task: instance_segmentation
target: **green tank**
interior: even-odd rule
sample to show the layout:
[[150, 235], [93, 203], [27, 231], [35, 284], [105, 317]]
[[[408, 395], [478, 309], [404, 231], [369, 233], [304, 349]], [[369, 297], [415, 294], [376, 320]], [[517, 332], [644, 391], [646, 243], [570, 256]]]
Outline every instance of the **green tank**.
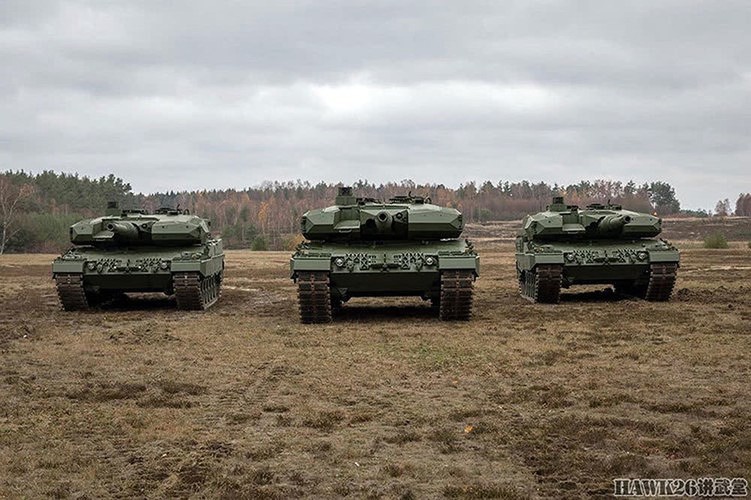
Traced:
[[463, 229], [462, 214], [455, 209], [440, 207], [430, 203], [431, 199], [412, 195], [395, 197], [386, 202], [365, 198], [356, 198], [349, 187], [340, 188], [334, 206], [308, 211], [301, 218], [301, 230], [306, 241], [299, 245], [290, 262], [291, 277], [297, 283], [301, 322], [306, 323], [329, 323], [345, 302], [354, 297], [391, 296], [418, 296], [431, 302], [441, 320], [469, 320], [471, 315], [474, 281], [479, 274], [479, 258], [469, 241], [459, 239]]
[[565, 204], [562, 197], [555, 197], [545, 211], [524, 218], [522, 230], [516, 240], [516, 270], [521, 295], [534, 302], [559, 303], [560, 289], [574, 285], [595, 284], [612, 284], [618, 292], [653, 301], [669, 301], [675, 282], [679, 259], [679, 251], [665, 240], [656, 238], [660, 233], [662, 220], [653, 215], [625, 210], [619, 205], [592, 204], [581, 210], [576, 206]]
[[70, 241], [75, 245], [53, 262], [52, 271], [62, 308], [68, 311], [85, 309], [127, 292], [162, 292], [168, 295], [175, 295], [177, 308], [187, 310], [203, 310], [214, 304], [219, 299], [224, 266], [224, 256], [221, 239], [211, 239], [208, 220], [192, 215], [188, 211], [163, 208], [152, 214], [142, 210], [120, 210], [115, 203], [109, 203], [105, 216], [80, 221], [70, 227]]

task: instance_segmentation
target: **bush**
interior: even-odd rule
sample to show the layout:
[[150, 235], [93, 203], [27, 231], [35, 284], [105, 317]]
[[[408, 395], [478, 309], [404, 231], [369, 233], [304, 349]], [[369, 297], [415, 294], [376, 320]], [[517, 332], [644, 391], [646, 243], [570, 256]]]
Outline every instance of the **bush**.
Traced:
[[259, 236], [252, 241], [251, 248], [251, 250], [256, 251], [264, 251], [268, 250], [268, 246], [266, 241], [263, 237]]
[[719, 249], [725, 249], [729, 247], [726, 237], [720, 233], [716, 233], [705, 237], [704, 242], [704, 248]]

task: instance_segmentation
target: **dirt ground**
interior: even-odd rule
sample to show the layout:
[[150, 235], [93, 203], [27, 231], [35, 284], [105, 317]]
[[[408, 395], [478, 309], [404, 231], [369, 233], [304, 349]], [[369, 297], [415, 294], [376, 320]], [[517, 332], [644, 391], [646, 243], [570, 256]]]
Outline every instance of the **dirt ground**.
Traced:
[[619, 297], [598, 287], [566, 292], [560, 305], [533, 305], [517, 296], [511, 244], [481, 244], [482, 276], [477, 282], [474, 320], [461, 324], [440, 323], [419, 299], [353, 300], [333, 325], [304, 327], [298, 323], [294, 287], [287, 275], [288, 253], [228, 252], [224, 297], [206, 313], [180, 313], [169, 299], [138, 297], [88, 313], [60, 312], [50, 275], [51, 255], [0, 256], [0, 498], [210, 497], [243, 498], [333, 497], [376, 498], [567, 498], [608, 496], [614, 478], [751, 477], [751, 251], [744, 243], [727, 250], [706, 250], [682, 243], [682, 263], [673, 302], [651, 303]]

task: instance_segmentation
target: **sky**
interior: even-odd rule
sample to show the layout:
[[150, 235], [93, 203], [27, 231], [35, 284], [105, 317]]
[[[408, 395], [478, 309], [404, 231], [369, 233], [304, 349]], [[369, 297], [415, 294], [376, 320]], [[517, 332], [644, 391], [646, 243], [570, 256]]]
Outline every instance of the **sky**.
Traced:
[[1, 0], [0, 15], [0, 170], [55, 170], [98, 176], [112, 173], [130, 182], [136, 192], [256, 186], [265, 181], [351, 182], [362, 179], [378, 182], [407, 179], [455, 186], [468, 181], [540, 181], [563, 184], [598, 179], [670, 182], [685, 208], [712, 209], [717, 201], [751, 189], [751, 2], [674, 0], [508, 1], [358, 1], [98, 1]]

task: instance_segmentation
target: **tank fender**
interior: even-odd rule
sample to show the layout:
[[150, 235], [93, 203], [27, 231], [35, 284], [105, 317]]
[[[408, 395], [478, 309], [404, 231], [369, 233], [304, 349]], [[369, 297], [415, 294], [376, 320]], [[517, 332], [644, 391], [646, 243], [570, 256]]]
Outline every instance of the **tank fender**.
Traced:
[[678, 250], [672, 251], [648, 251], [650, 263], [669, 263], [678, 262], [680, 257]]
[[301, 271], [330, 271], [331, 267], [331, 262], [330, 258], [309, 259], [298, 258], [291, 260], [291, 271], [294, 273]]
[[540, 264], [564, 264], [564, 257], [563, 253], [547, 254], [538, 253], [536, 254], [521, 254], [517, 253], [517, 262], [521, 269], [529, 270]]
[[184, 272], [199, 272], [204, 276], [208, 276], [221, 273], [223, 269], [223, 255], [221, 256], [216, 256], [208, 259], [198, 260], [173, 260], [171, 266], [171, 270], [173, 273]]
[[472, 255], [468, 256], [459, 256], [455, 257], [451, 256], [439, 256], [438, 265], [440, 271], [451, 270], [474, 270], [476, 276], [479, 276], [480, 266], [480, 260], [478, 255]]
[[58, 259], [53, 262], [52, 271], [53, 275], [59, 273], [84, 273], [85, 260], [70, 260]]

